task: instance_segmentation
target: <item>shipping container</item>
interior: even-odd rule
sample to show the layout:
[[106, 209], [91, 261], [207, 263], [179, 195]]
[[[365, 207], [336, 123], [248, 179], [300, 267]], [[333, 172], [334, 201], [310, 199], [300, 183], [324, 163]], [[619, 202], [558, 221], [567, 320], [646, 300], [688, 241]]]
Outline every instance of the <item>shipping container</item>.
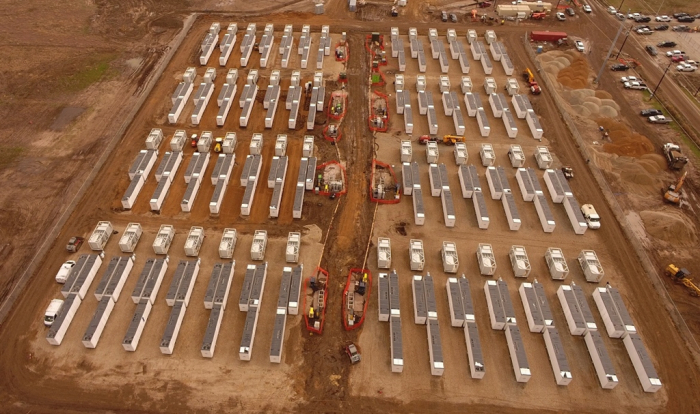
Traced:
[[[389, 279], [387, 273], [380, 273], [378, 281], [378, 320], [383, 322], [389, 321], [391, 310], [389, 294], [390, 287], [389, 286]], [[415, 294], [414, 296], [414, 302], [415, 300]], [[415, 311], [415, 305], [414, 308]]]
[[491, 129], [486, 113], [483, 108], [478, 108], [476, 112], [476, 116], [478, 125], [480, 130], [481, 137], [489, 137]]
[[523, 201], [533, 201], [535, 196], [535, 192], [529, 175], [525, 168], [519, 168], [516, 172], [516, 180], [522, 196]]
[[626, 333], [637, 333], [636, 328], [632, 319], [628, 312], [621, 295], [617, 289], [613, 287], [608, 284], [607, 287], [608, 292], [623, 323]]
[[437, 319], [429, 319], [427, 322], [428, 340], [431, 369], [431, 375], [436, 376], [442, 376], [444, 369], [444, 363], [441, 339], [439, 328], [439, 324]]
[[531, 376], [530, 366], [525, 352], [521, 334], [519, 328], [514, 325], [508, 325], [505, 330], [505, 334], [511, 359], [512, 364], [517, 382], [528, 382]]
[[516, 325], [516, 319], [514, 307], [509, 294], [508, 289], [506, 282], [499, 278], [497, 284], [501, 298], [503, 306], [504, 313], [507, 325]]
[[212, 309], [207, 325], [200, 350], [202, 357], [211, 358], [214, 356], [214, 352], [219, 333], [224, 311], [221, 305], [215, 305]]
[[538, 31], [537, 31], [530, 31], [530, 40], [533, 41], [558, 42], [557, 41], [567, 38], [567, 33], [563, 32]]
[[491, 75], [493, 71], [493, 64], [487, 54], [486, 55], [485, 53], [481, 55], [481, 63], [485, 74], [487, 75]]
[[497, 330], [504, 330], [506, 325], [505, 311], [503, 307], [502, 299], [496, 281], [494, 280], [487, 280], [484, 285], [484, 289], [491, 326], [492, 329]]
[[472, 198], [476, 216], [478, 227], [481, 229], [488, 229], [490, 221], [483, 193], [475, 188]]
[[443, 213], [444, 222], [446, 227], [455, 227], [456, 217], [452, 193], [447, 186], [444, 186], [441, 193], [441, 201]]
[[512, 193], [508, 190], [504, 190], [504, 193], [501, 199], [504, 209], [510, 230], [515, 231], [519, 230], [521, 223], [521, 219], [515, 203], [515, 199]]
[[446, 288], [448, 304], [450, 311], [451, 326], [456, 327], [464, 327], [465, 321], [464, 308], [462, 302], [461, 295], [457, 278], [448, 278], [446, 282]]
[[99, 301], [96, 311], [85, 332], [82, 338], [83, 345], [87, 348], [96, 348], [105, 326], [114, 307], [115, 302], [109, 297], [105, 297]]
[[160, 351], [164, 354], [173, 354], [174, 348], [186, 310], [186, 305], [182, 302], [177, 302], [173, 307], [163, 335], [160, 344]]
[[544, 341], [557, 385], [568, 385], [572, 379], [571, 371], [565, 354], [563, 345], [559, 336], [558, 332], [554, 326], [545, 328], [544, 333]]
[[485, 372], [485, 368], [483, 355], [477, 326], [475, 322], [466, 321], [464, 329], [465, 339], [468, 352], [468, 358], [470, 369], [471, 378], [476, 379], [483, 379]]
[[429, 164], [429, 179], [431, 191], [431, 196], [436, 197], [440, 197], [442, 189], [442, 184], [440, 175], [439, 170], [437, 164]]
[[545, 328], [545, 323], [538, 302], [535, 290], [531, 283], [523, 282], [519, 289], [518, 288], [530, 332], [537, 333], [543, 332]]
[[183, 212], [190, 212], [193, 204], [196, 198], [202, 179], [201, 175], [197, 175], [190, 180], [187, 187], [180, 205]]
[[579, 205], [575, 198], [572, 196], [567, 196], [564, 200], [564, 206], [575, 233], [578, 234], [584, 234], [588, 228], [588, 224], [584, 218]]
[[557, 291], [557, 296], [561, 304], [571, 335], [575, 335], [580, 336], [585, 335], [588, 330], [584, 319], [575, 296], [570, 286], [568, 285], [561, 285]]
[[471, 198], [474, 191], [474, 188], [472, 183], [471, 176], [468, 166], [461, 164], [458, 168], [458, 177], [460, 182], [460, 186], [462, 193], [463, 198]]
[[543, 130], [538, 117], [533, 111], [528, 111], [526, 116], [526, 120], [533, 136], [536, 140], [541, 140], [543, 135]]
[[580, 287], [573, 282], [571, 284], [571, 289], [577, 302], [578, 308], [580, 312], [586, 326], [586, 330], [597, 330], [597, 326], [591, 310], [589, 306], [584, 293], [581, 287]]
[[301, 183], [297, 183], [294, 200], [293, 211], [293, 218], [300, 219], [302, 216], [303, 203], [304, 199], [305, 188], [305, 184]]
[[409, 245], [409, 251], [410, 267], [412, 271], [422, 271], [424, 267], [425, 263], [425, 256], [423, 244], [422, 240], [415, 239], [411, 239]]
[[141, 299], [137, 305], [137, 308], [124, 337], [122, 341], [122, 345], [125, 350], [132, 352], [136, 351], [139, 342], [152, 308], [152, 303], [146, 299]]
[[607, 350], [599, 333], [592, 330], [585, 334], [584, 339], [595, 369], [599, 381], [602, 388], [607, 389], [612, 389], [616, 387], [618, 383], [618, 379], [613, 365]]
[[533, 110], [531, 103], [526, 95], [514, 94], [511, 99], [511, 102], [515, 110], [518, 119], [525, 119], [527, 115], [528, 111]]
[[480, 96], [478, 93], [467, 92], [465, 95], [464, 100], [467, 111], [467, 115], [471, 117], [475, 117], [479, 108], [482, 108], [483, 106], [481, 102]]
[[507, 134], [509, 138], [516, 138], [518, 133], [518, 129], [515, 123], [515, 119], [509, 109], [505, 108], [503, 111], [502, 116], [502, 120], [504, 124]]
[[654, 393], [658, 391], [662, 385], [658, 375], [655, 369], [652, 361], [640, 337], [635, 333], [631, 333], [622, 340], [635, 369], [635, 371], [644, 391], [650, 393]]
[[422, 191], [420, 188], [415, 188], [414, 186], [412, 198], [414, 210], [414, 223], [417, 225], [424, 225], [425, 219], [425, 212]]
[[607, 333], [610, 338], [622, 338], [628, 335], [624, 324], [607, 289], [603, 287], [599, 287], [594, 290], [592, 295], [605, 326]]
[[[488, 184], [490, 191], [492, 199], [496, 200], [500, 200], [503, 194], [503, 190], [499, 176], [495, 167], [489, 166], [486, 170], [486, 180]], [[488, 145], [486, 144], [482, 144], [482, 153], [484, 153], [483, 145]]]
[[259, 312], [258, 307], [250, 307], [246, 316], [241, 343], [239, 349], [239, 359], [245, 361], [250, 361], [252, 354]]
[[555, 221], [545, 197], [543, 194], [536, 194], [534, 200], [535, 207], [538, 214], [539, 219], [544, 232], [549, 233], [553, 232], [555, 227]]
[[78, 294], [71, 294], [66, 296], [63, 305], [57, 314], [52, 324], [47, 333], [46, 338], [49, 344], [57, 346], [61, 344], [67, 331], [70, 326], [75, 315], [82, 302], [82, 300]]
[[553, 203], [564, 203], [565, 194], [557, 176], [554, 169], [547, 169], [544, 173], [543, 178], [551, 197]]

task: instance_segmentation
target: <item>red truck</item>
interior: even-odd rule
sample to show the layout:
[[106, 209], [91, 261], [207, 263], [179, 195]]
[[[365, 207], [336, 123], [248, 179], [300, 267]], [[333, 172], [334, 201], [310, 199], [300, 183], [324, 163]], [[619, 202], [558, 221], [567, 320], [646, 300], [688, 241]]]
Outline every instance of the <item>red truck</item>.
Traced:
[[556, 42], [563, 39], [566, 39], [568, 35], [564, 32], [537, 31], [532, 31], [530, 34], [531, 41], [539, 41]]

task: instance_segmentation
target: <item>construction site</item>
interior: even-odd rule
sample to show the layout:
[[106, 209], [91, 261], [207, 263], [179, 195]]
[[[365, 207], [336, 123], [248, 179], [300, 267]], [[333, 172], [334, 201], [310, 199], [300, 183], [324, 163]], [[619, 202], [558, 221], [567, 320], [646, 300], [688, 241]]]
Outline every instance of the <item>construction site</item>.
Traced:
[[[700, 269], [692, 259], [698, 247], [698, 131], [692, 127], [700, 110], [681, 89], [695, 74], [664, 73], [666, 59], [648, 56], [632, 34], [627, 45], [614, 36], [620, 23], [596, 2], [590, 14], [577, 4], [524, 3], [510, 6], [475, 3], [335, 0], [324, 2], [274, 2], [268, 5], [172, 4], [154, 5], [151, 18], [136, 13], [140, 6], [108, 4], [89, 11], [72, 4], [76, 18], [93, 21], [82, 46], [102, 51], [114, 35], [120, 50], [99, 82], [80, 90], [74, 85], [95, 74], [70, 75], [59, 88], [12, 75], [7, 81], [48, 90], [62, 107], [41, 101], [48, 121], [11, 125], [6, 118], [0, 124], [8, 136], [37, 136], [30, 149], [19, 141], [3, 142], [0, 172], [8, 181], [1, 226], [0, 335], [7, 339], [0, 353], [0, 412], [175, 412], [247, 411], [258, 412], [423, 412], [472, 410], [506, 412], [597, 412], [610, 406], [621, 412], [697, 412], [692, 386], [700, 380], [700, 284], [693, 281]], [[640, 78], [663, 86], [641, 92], [627, 87]], [[571, 7], [579, 14], [558, 22], [553, 13]], [[67, 42], [75, 33], [66, 25], [55, 42]], [[13, 105], [35, 99], [13, 91]], [[637, 66], [628, 72], [610, 71], [611, 64]], [[12, 59], [12, 73], [30, 69]], [[55, 190], [40, 190], [55, 180]], [[658, 109], [650, 118], [640, 111]]]

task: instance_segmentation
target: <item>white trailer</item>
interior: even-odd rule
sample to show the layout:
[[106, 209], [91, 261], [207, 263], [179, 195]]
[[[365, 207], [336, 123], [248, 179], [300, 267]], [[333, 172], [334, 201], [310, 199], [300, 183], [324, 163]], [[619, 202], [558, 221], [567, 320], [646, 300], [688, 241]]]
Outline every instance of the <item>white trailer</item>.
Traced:
[[590, 355], [600, 384], [603, 389], [614, 389], [618, 384], [618, 379], [613, 365], [606, 348], [600, 335], [597, 331], [590, 330], [586, 333], [584, 338], [589, 354]]
[[537, 214], [544, 232], [549, 233], [553, 232], [555, 227], [555, 223], [553, 215], [550, 209], [545, 196], [539, 192], [535, 194], [534, 202]]
[[607, 287], [608, 292], [623, 323], [626, 333], [637, 333], [636, 328], [632, 319], [625, 305], [621, 295], [617, 289], [613, 287], [608, 284]]
[[161, 225], [152, 246], [154, 250], [155, 254], [167, 254], [175, 234], [174, 226], [165, 224]]
[[405, 133], [408, 134], [412, 134], [413, 130], [414, 123], [413, 122], [412, 109], [410, 105], [406, 104], [405, 104], [403, 113], [404, 117], [404, 125]]
[[551, 168], [553, 163], [553, 159], [547, 146], [537, 146], [534, 153], [534, 156], [539, 169], [545, 170]]
[[522, 223], [515, 201], [513, 194], [510, 191], [510, 189], [504, 189], [504, 193], [501, 200], [510, 230], [515, 231], [519, 230]]
[[487, 276], [494, 275], [497, 267], [495, 256], [493, 249], [491, 244], [479, 243], [476, 252], [477, 260], [479, 264], [480, 272], [483, 275]]
[[521, 334], [519, 328], [514, 325], [506, 325], [505, 334], [515, 376], [517, 382], [528, 382], [531, 376], [530, 366], [525, 352]]
[[533, 136], [536, 140], [541, 140], [543, 135], [543, 129], [540, 123], [539, 119], [535, 113], [536, 112], [529, 110], [526, 116], [526, 120]]
[[491, 129], [489, 121], [487, 117], [486, 113], [483, 108], [478, 108], [476, 111], [476, 115], [477, 121], [480, 131], [481, 137], [489, 137]]
[[412, 285], [414, 316], [414, 324], [426, 324], [428, 314], [426, 302], [425, 289], [425, 285], [423, 277], [419, 275], [414, 275], [412, 281]]
[[439, 197], [441, 193], [442, 189], [442, 184], [439, 169], [437, 164], [432, 164], [432, 162], [429, 166], [429, 180], [430, 184], [431, 196], [435, 197]]
[[443, 271], [446, 273], [457, 273], [459, 266], [459, 262], [457, 250], [456, 243], [448, 241], [443, 241], [443, 246], [441, 250], [441, 254], [443, 263]]
[[417, 225], [424, 225], [425, 219], [425, 211], [423, 198], [422, 191], [420, 187], [416, 188], [414, 184], [414, 188], [412, 192], [412, 200], [414, 211], [414, 223]]
[[174, 304], [162, 338], [160, 344], [160, 352], [168, 355], [173, 353], [175, 344], [178, 337], [182, 322], [187, 308], [183, 301], [179, 301]]
[[569, 269], [565, 258], [563, 252], [560, 248], [550, 247], [545, 251], [545, 260], [547, 264], [550, 274], [553, 280], [563, 280], [567, 277], [569, 273]]
[[470, 374], [473, 379], [482, 379], [485, 374], [485, 368], [483, 355], [477, 326], [475, 322], [466, 321], [464, 329], [465, 340], [468, 351], [468, 359], [470, 367]]
[[533, 110], [530, 102], [526, 95], [514, 94], [511, 99], [511, 102], [515, 110], [516, 116], [520, 119], [525, 119], [527, 115], [528, 111]]
[[467, 110], [467, 115], [471, 117], [476, 117], [478, 109], [483, 107], [479, 94], [475, 92], [466, 92], [464, 98], [465, 106]]
[[465, 323], [465, 319], [464, 306], [462, 300], [458, 279], [453, 277], [449, 277], [446, 282], [446, 289], [448, 304], [450, 311], [451, 327], [463, 327]]
[[513, 245], [509, 251], [509, 255], [512, 267], [515, 277], [528, 277], [531, 271], [531, 267], [527, 253], [524, 246]]
[[185, 244], [185, 255], [188, 256], [194, 257], [198, 256], [200, 250], [205, 236], [203, 227], [192, 226], [188, 234]]
[[572, 374], [564, 350], [564, 348], [556, 328], [552, 326], [544, 329], [544, 341], [557, 385], [561, 385], [566, 386], [572, 381]]
[[444, 221], [446, 227], [454, 227], [456, 222], [456, 215], [452, 193], [448, 186], [444, 185], [440, 195], [443, 213], [443, 217]]
[[301, 241], [301, 233], [297, 232], [289, 232], [285, 251], [286, 257], [286, 263], [298, 263], [300, 251]]
[[592, 295], [605, 326], [607, 333], [610, 338], [622, 338], [628, 335], [625, 326], [615, 306], [615, 304], [606, 287], [599, 287], [594, 290]]
[[152, 303], [146, 299], [142, 299], [138, 304], [136, 311], [128, 328], [122, 343], [123, 348], [127, 351], [134, 352], [137, 348], [139, 342], [152, 308]]
[[436, 376], [442, 376], [444, 371], [444, 364], [442, 347], [438, 319], [428, 319], [427, 324], [428, 340], [431, 369], [431, 375]]
[[568, 217], [571, 223], [575, 233], [580, 235], [585, 233], [588, 228], [588, 225], [581, 211], [581, 209], [576, 199], [575, 199], [573, 195], [565, 197], [565, 198], [563, 203]]
[[466, 164], [468, 160], [468, 153], [466, 143], [462, 142], [456, 142], [454, 148], [454, 156], [456, 165], [460, 166]]
[[486, 143], [482, 143], [480, 153], [481, 160], [484, 167], [489, 167], [494, 165], [495, 161], [495, 152], [492, 145]]
[[426, 160], [428, 164], [434, 164], [438, 162], [439, 154], [438, 146], [437, 142], [429, 141], [426, 145]]
[[493, 93], [488, 94], [488, 100], [494, 116], [496, 118], [500, 118], [503, 116], [503, 112], [504, 108], [503, 107], [500, 99], [497, 93], [493, 92]]
[[95, 349], [98, 343], [105, 326], [114, 307], [115, 302], [109, 297], [105, 297], [104, 299], [99, 301], [96, 311], [83, 336], [82, 341], [83, 345], [87, 348]]
[[474, 190], [474, 183], [473, 185], [471, 174], [468, 166], [463, 164], [458, 166], [458, 177], [460, 182], [460, 186], [462, 193], [463, 198], [472, 198]]
[[57, 346], [61, 344], [68, 329], [71, 324], [76, 312], [82, 303], [82, 299], [76, 294], [72, 294], [67, 296], [62, 307], [58, 313], [47, 333], [46, 338], [49, 344]]
[[91, 235], [88, 241], [90, 248], [95, 251], [102, 251], [113, 233], [113, 228], [112, 224], [108, 221], [100, 221], [96, 226]]
[[225, 228], [223, 232], [218, 251], [219, 251], [219, 257], [223, 259], [229, 259], [233, 258], [233, 253], [236, 245], [237, 239], [237, 233], [236, 229], [232, 228]]
[[487, 280], [484, 285], [484, 289], [491, 326], [492, 330], [504, 330], [506, 326], [506, 320], [505, 311], [502, 298], [498, 286], [497, 281], [493, 280]]
[[425, 263], [425, 256], [423, 244], [422, 240], [415, 239], [411, 239], [409, 243], [409, 249], [410, 267], [412, 271], [422, 271], [424, 267]]
[[384, 322], [389, 321], [390, 316], [391, 312], [390, 297], [390, 284], [388, 276], [386, 273], [379, 273], [378, 286], [378, 320]]
[[639, 335], [633, 333], [623, 338], [623, 342], [635, 369], [635, 371], [644, 391], [650, 393], [655, 393], [663, 386], [655, 369], [652, 361]]
[[[495, 200], [500, 200], [503, 194], [503, 189], [496, 167], [490, 166], [486, 168], [486, 177], [489, 188], [491, 194], [491, 198]], [[483, 146], [482, 151], [483, 153]]]
[[477, 191], [475, 187], [472, 198], [476, 216], [478, 227], [481, 229], [488, 229], [490, 221], [485, 201], [485, 199], [481, 190]]
[[525, 160], [525, 155], [523, 151], [521, 146], [516, 144], [512, 144], [508, 153], [509, 159], [513, 168], [519, 168], [524, 166]]
[[594, 250], [582, 250], [578, 257], [578, 261], [585, 276], [587, 282], [596, 283], [600, 282], [604, 276], [604, 271], [600, 262]]
[[508, 137], [512, 139], [516, 138], [518, 134], [518, 129], [516, 124], [513, 115], [508, 108], [504, 108], [501, 119], [502, 119], [505, 128], [507, 133]]
[[547, 169], [544, 173], [543, 178], [551, 197], [553, 203], [563, 203], [564, 201], [565, 195], [564, 191], [556, 174], [553, 169]]
[[380, 269], [389, 269], [391, 266], [391, 241], [389, 238], [385, 238], [379, 237], [378, 240], [377, 257], [378, 263], [377, 267]]
[[557, 295], [561, 303], [571, 335], [576, 335], [581, 336], [586, 334], [589, 330], [587, 327], [586, 323], [573, 291], [571, 287], [567, 285], [561, 285], [557, 292]]
[[518, 290], [520, 295], [530, 332], [537, 333], [542, 333], [546, 326], [535, 290], [532, 284], [527, 282], [523, 282]]
[[523, 168], [519, 168], [516, 172], [516, 179], [519, 188], [522, 195], [523, 201], [533, 201], [535, 194], [535, 190], [529, 175], [527, 169]]
[[256, 230], [253, 239], [250, 252], [251, 252], [251, 260], [264, 260], [265, 251], [268, 239], [266, 230]]

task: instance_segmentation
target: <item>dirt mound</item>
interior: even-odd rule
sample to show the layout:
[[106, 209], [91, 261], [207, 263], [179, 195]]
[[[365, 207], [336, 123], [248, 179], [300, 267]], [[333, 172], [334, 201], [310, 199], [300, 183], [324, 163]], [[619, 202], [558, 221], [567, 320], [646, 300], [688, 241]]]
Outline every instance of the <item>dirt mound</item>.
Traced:
[[600, 99], [612, 99], [612, 95], [608, 92], [603, 90], [596, 90], [595, 92], [595, 96]]
[[590, 71], [588, 63], [582, 56], [576, 56], [571, 62], [569, 66], [560, 70], [557, 76], [557, 80], [564, 86], [573, 89], [585, 89], [588, 85], [588, 80]]
[[[616, 154], [621, 156], [640, 157], [646, 154], [650, 154], [654, 152], [654, 146], [648, 138], [640, 134], [631, 132], [627, 126], [619, 122], [613, 120], [606, 117], [597, 119], [597, 122], [609, 133], [610, 143], [607, 143], [603, 146], [604, 152]], [[605, 107], [611, 110], [613, 108]]]
[[695, 232], [695, 227], [692, 221], [686, 217], [680, 210], [670, 210], [668, 211], [642, 211], [640, 215], [643, 221], [646, 231], [655, 238], [676, 244], [689, 245], [695, 245], [698, 241]]
[[645, 160], [650, 162], [654, 162], [657, 168], [657, 171], [665, 170], [667, 162], [663, 155], [656, 154], [646, 154], [642, 156], [641, 155], [640, 160]]

